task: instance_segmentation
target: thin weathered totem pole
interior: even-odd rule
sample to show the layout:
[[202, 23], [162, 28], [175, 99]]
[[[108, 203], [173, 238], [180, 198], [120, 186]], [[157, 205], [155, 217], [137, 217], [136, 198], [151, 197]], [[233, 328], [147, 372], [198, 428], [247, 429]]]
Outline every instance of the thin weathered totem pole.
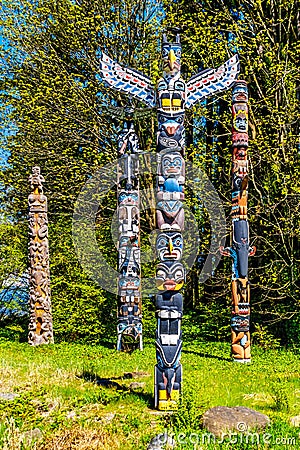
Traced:
[[168, 43], [165, 34], [162, 42], [163, 75], [156, 90], [150, 78], [132, 69], [122, 67], [103, 53], [101, 60], [101, 76], [113, 88], [131, 95], [152, 108], [157, 107], [158, 130], [157, 138], [157, 224], [159, 229], [156, 244], [156, 250], [159, 261], [156, 272], [156, 287], [159, 292], [156, 297], [157, 330], [156, 334], [157, 364], [155, 368], [155, 407], [161, 410], [173, 410], [177, 408], [182, 379], [182, 373], [180, 361], [182, 341], [181, 336], [181, 322], [183, 306], [183, 298], [180, 289], [184, 286], [185, 272], [182, 262], [183, 246], [184, 211], [183, 207], [185, 174], [184, 152], [185, 148], [185, 138], [184, 119], [185, 109], [214, 94], [230, 88], [237, 78], [239, 71], [239, 64], [237, 54], [217, 69], [207, 69], [198, 73], [186, 83], [180, 75], [181, 48], [179, 30], [173, 29], [176, 38], [174, 43]]
[[232, 267], [232, 311], [231, 326], [232, 356], [235, 361], [243, 363], [251, 363], [250, 346], [250, 287], [248, 277], [248, 257], [254, 255], [256, 248], [249, 246], [249, 225], [247, 215], [248, 187], [248, 161], [247, 157], [248, 143], [248, 96], [247, 83], [241, 79], [234, 84], [232, 95], [232, 112], [233, 118], [232, 141], [233, 150], [232, 159], [232, 240], [231, 247], [227, 248], [221, 248], [221, 253], [226, 256], [231, 256], [233, 260]]
[[40, 167], [33, 167], [32, 174], [29, 178], [30, 186], [32, 191], [28, 198], [29, 212], [29, 272], [30, 276], [29, 281], [29, 291], [30, 313], [28, 343], [34, 346], [44, 344], [53, 343], [53, 332], [51, 306], [50, 283], [49, 257], [48, 240], [47, 198], [43, 193], [43, 186], [44, 178], [40, 173]]
[[142, 340], [141, 286], [140, 271], [140, 242], [139, 225], [140, 221], [139, 212], [139, 145], [138, 138], [135, 132], [133, 122], [133, 109], [129, 107], [124, 109], [125, 117], [123, 129], [118, 138], [118, 164], [117, 185], [118, 207], [118, 225], [119, 229], [118, 248], [118, 269], [119, 273], [118, 286], [118, 320], [117, 331], [118, 335], [117, 344], [117, 350], [132, 350], [137, 344], [141, 351], [143, 347]]

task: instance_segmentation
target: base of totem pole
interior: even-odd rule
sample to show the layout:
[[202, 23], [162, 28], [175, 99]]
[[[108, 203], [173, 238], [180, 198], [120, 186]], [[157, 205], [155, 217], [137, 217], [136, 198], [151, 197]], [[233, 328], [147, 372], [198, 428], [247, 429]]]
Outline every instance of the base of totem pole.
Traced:
[[232, 358], [234, 362], [245, 364], [251, 364], [251, 359], [242, 359]]
[[155, 377], [155, 382], [154, 405], [157, 410], [167, 412], [176, 411], [178, 408], [180, 396], [181, 388], [181, 383], [175, 381], [182, 379], [182, 368], [180, 364], [176, 371], [175, 380], [173, 384], [173, 387], [170, 393], [168, 393], [166, 385], [166, 379], [162, 371], [156, 366], [154, 375]]

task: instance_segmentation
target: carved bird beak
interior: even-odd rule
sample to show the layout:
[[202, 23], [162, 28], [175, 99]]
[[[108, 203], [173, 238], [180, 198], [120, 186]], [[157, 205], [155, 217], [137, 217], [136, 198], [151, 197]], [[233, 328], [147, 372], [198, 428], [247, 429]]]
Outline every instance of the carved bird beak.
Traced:
[[171, 70], [175, 69], [174, 68], [174, 62], [176, 61], [176, 57], [174, 52], [175, 51], [171, 49], [168, 56], [169, 64]]
[[173, 250], [174, 247], [173, 246], [172, 240], [170, 238], [169, 240], [168, 248], [169, 250], [169, 254], [171, 254]]

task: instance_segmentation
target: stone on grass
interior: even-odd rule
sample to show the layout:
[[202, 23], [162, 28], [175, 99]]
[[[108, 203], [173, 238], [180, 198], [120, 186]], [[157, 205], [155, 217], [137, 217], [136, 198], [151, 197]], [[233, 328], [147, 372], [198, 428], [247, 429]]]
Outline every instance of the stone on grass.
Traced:
[[69, 419], [75, 419], [76, 417], [77, 416], [75, 411], [71, 411], [67, 413], [66, 418]]
[[130, 390], [143, 389], [145, 387], [146, 383], [144, 382], [132, 382], [131, 384], [130, 382], [129, 388]]
[[298, 416], [294, 416], [290, 418], [290, 424], [295, 427], [300, 427], [300, 415], [296, 415]]
[[246, 433], [251, 429], [261, 430], [271, 423], [269, 417], [252, 409], [244, 407], [229, 407], [217, 406], [206, 411], [203, 416], [203, 427], [207, 429], [211, 433], [218, 437], [222, 437], [222, 434], [231, 431], [241, 433]]
[[105, 415], [104, 415], [102, 419], [106, 422], [109, 422], [113, 420], [115, 416], [115, 413], [109, 413]]
[[17, 396], [18, 398], [19, 394], [11, 393], [0, 393], [0, 400], [14, 400]]
[[166, 432], [157, 435], [151, 440], [147, 447], [147, 450], [170, 450], [176, 447], [176, 443], [173, 437], [168, 435]]
[[43, 434], [41, 430], [39, 428], [35, 428], [35, 429], [25, 432], [22, 435], [22, 441], [26, 446], [30, 446], [31, 445], [33, 441], [37, 441], [43, 438]]

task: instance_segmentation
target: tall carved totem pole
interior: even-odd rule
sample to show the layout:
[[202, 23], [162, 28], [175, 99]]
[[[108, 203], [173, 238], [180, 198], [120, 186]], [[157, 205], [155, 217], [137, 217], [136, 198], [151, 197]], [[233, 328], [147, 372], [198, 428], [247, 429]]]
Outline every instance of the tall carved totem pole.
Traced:
[[232, 243], [230, 248], [221, 249], [221, 253], [226, 256], [231, 256], [233, 261], [232, 266], [232, 317], [231, 322], [232, 356], [234, 361], [245, 363], [251, 362], [250, 349], [250, 287], [248, 279], [248, 257], [254, 255], [256, 249], [249, 246], [249, 227], [247, 215], [248, 187], [248, 161], [247, 157], [248, 143], [248, 96], [247, 83], [242, 80], [238, 80], [233, 87], [232, 100], [232, 113], [233, 117], [232, 140], [233, 151], [232, 158]]
[[181, 336], [181, 324], [183, 305], [182, 289], [185, 278], [185, 270], [182, 262], [183, 247], [184, 209], [183, 205], [184, 195], [185, 171], [184, 155], [185, 149], [185, 133], [184, 124], [185, 108], [189, 108], [209, 96], [230, 88], [237, 78], [239, 71], [238, 55], [233, 56], [223, 65], [216, 69], [207, 69], [196, 74], [186, 83], [181, 77], [181, 48], [179, 32], [176, 28], [171, 31], [175, 36], [175, 42], [169, 43], [164, 33], [162, 45], [163, 73], [156, 90], [150, 78], [132, 69], [122, 67], [103, 53], [101, 60], [101, 76], [111, 87], [134, 97], [152, 108], [157, 108], [158, 131], [157, 136], [157, 183], [156, 187], [158, 236], [156, 243], [157, 256], [159, 261], [156, 270], [156, 306], [157, 328], [156, 334], [157, 364], [155, 368], [155, 407], [161, 410], [173, 410], [177, 408], [182, 379], [182, 373], [180, 361], [182, 341]]
[[33, 167], [32, 174], [29, 178], [30, 186], [32, 191], [28, 198], [29, 210], [29, 270], [30, 274], [29, 283], [30, 286], [29, 291], [30, 313], [28, 341], [30, 345], [35, 345], [53, 343], [53, 335], [51, 305], [50, 286], [49, 254], [48, 241], [47, 197], [43, 194], [43, 186], [44, 178], [40, 173], [40, 167]]
[[138, 138], [135, 132], [133, 122], [133, 109], [129, 107], [124, 110], [125, 116], [124, 125], [123, 129], [118, 138], [118, 173], [117, 178], [118, 214], [119, 237], [118, 242], [118, 269], [119, 273], [118, 288], [118, 324], [117, 329], [118, 335], [117, 346], [117, 350], [132, 349], [137, 343], [140, 350], [143, 348], [142, 339], [142, 331], [140, 263], [139, 204], [140, 204], [139, 193], [139, 145]]

